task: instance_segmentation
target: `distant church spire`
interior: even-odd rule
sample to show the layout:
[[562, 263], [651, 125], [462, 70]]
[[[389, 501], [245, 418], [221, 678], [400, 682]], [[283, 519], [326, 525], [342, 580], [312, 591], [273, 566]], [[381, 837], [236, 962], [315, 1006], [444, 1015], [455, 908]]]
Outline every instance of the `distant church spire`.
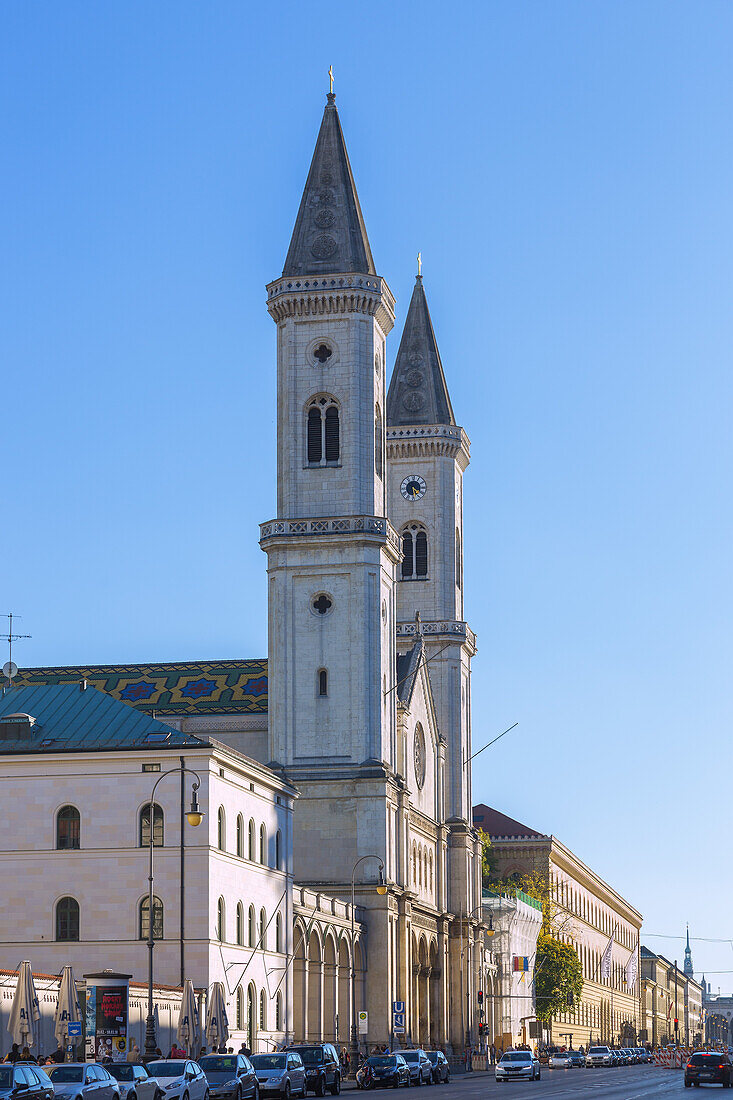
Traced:
[[[375, 268], [335, 101], [335, 95], [331, 89], [327, 95], [327, 102], [283, 271], [283, 277], [292, 277], [339, 273], [377, 274]], [[329, 70], [329, 75], [332, 90], [332, 74]]]
[[388, 426], [431, 424], [455, 425], [455, 421], [438, 348], [426, 299], [421, 271], [421, 254], [417, 254], [419, 267], [389, 388], [386, 406], [387, 422]]
[[689, 923], [687, 929], [686, 945], [684, 955], [684, 960], [683, 971], [686, 976], [692, 978], [694, 974], [694, 970], [691, 953], [689, 933]]

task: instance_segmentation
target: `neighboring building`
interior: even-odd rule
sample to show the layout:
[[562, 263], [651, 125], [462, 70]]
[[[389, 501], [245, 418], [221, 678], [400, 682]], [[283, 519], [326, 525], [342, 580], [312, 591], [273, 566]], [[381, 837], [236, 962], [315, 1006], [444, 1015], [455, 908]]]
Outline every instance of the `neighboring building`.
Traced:
[[670, 960], [641, 946], [641, 984], [642, 1040], [654, 1046], [663, 1046], [672, 1043], [697, 1046], [702, 1042], [704, 1032], [703, 995], [702, 985], [686, 974]]
[[[633, 977], [633, 963], [629, 970], [629, 961], [636, 955], [636, 975], [642, 916], [630, 903], [582, 862], [554, 836], [542, 834], [481, 803], [473, 808], [473, 824], [490, 836], [499, 874], [504, 879], [529, 873], [539, 874], [550, 883], [557, 913], [559, 937], [576, 948], [582, 966], [584, 986], [580, 1002], [554, 1018], [551, 1027], [551, 1042], [566, 1043], [570, 1034], [574, 1048], [595, 1041], [633, 1045], [639, 1029], [639, 987], [636, 979], [630, 988], [626, 982], [627, 973]], [[610, 978], [601, 977], [602, 958], [612, 937]]]
[[519, 889], [498, 894], [485, 890], [482, 894], [485, 920], [493, 934], [487, 941], [495, 967], [495, 974], [488, 974], [484, 984], [484, 1002], [487, 1042], [502, 1050], [528, 1042], [528, 1024], [535, 1016], [534, 974], [537, 942], [542, 924], [542, 908], [539, 902]]
[[[385, 861], [389, 892], [376, 894], [378, 862], [369, 858], [356, 869], [356, 890], [366, 932], [354, 950], [370, 950], [364, 1000], [369, 1016], [368, 1043], [391, 1041], [392, 1001], [405, 1001], [409, 1041], [462, 1048], [468, 1029], [462, 1022], [465, 999], [475, 1008], [483, 962], [479, 844], [471, 822], [470, 752], [471, 724], [470, 666], [477, 642], [463, 615], [463, 476], [469, 461], [469, 439], [453, 413], [420, 274], [416, 280], [388, 391], [386, 341], [394, 322], [394, 298], [373, 260], [333, 94], [329, 95], [282, 275], [267, 287], [267, 308], [277, 327], [277, 501], [275, 518], [261, 525], [261, 546], [268, 558], [269, 658], [200, 663], [24, 670], [19, 683], [61, 683], [86, 678], [131, 706], [156, 714], [183, 733], [225, 744], [271, 768], [286, 788], [300, 792], [292, 839], [295, 881], [315, 892], [350, 900], [352, 873], [361, 857], [375, 854]], [[308, 933], [303, 967], [296, 967], [295, 1004], [308, 1004], [315, 982], [328, 988], [338, 944]], [[335, 1025], [328, 1009], [319, 1016], [303, 1009], [300, 1021], [309, 1038], [332, 1037]], [[338, 1011], [338, 1039], [348, 1038], [348, 1020]]]
[[727, 1045], [732, 1042], [733, 1030], [733, 996], [722, 996], [720, 992], [713, 994], [711, 988], [711, 984], [706, 982], [703, 974], [702, 984], [703, 992], [703, 1005], [705, 1017], [705, 1041], [712, 1044], [721, 1045]]

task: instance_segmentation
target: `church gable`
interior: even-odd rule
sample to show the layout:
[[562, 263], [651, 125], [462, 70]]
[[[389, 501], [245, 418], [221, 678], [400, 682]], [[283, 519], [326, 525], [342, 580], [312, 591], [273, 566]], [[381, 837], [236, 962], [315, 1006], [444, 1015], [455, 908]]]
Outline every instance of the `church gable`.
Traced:
[[425, 651], [423, 638], [419, 635], [414, 645], [408, 652], [398, 656], [398, 719], [403, 747], [402, 771], [411, 794], [411, 805], [430, 818], [440, 821], [441, 815], [438, 800], [438, 774], [440, 751], [440, 740], [428, 667], [425, 661]]

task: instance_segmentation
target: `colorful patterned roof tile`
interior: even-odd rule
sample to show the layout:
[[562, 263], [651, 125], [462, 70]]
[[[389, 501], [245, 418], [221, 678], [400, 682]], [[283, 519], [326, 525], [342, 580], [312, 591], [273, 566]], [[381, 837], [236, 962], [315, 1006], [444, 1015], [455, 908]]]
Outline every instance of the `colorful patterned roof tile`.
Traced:
[[50, 667], [21, 669], [13, 686], [62, 685], [86, 680], [88, 684], [140, 710], [157, 716], [195, 714], [267, 714], [267, 659], [148, 664]]

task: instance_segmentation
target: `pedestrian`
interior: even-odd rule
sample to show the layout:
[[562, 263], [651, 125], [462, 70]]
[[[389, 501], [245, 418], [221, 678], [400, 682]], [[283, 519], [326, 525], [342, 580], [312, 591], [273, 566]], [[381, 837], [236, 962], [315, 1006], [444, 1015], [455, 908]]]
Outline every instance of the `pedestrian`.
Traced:
[[496, 1048], [493, 1042], [490, 1047], [490, 1056], [492, 1065], [496, 1063]]
[[27, 1062], [36, 1063], [37, 1059], [32, 1055], [28, 1046], [24, 1046], [22, 1051], [21, 1058], [22, 1061]]
[[199, 1057], [206, 1055], [207, 1051], [206, 1045], [202, 1045]]
[[133, 1041], [131, 1046], [127, 1053], [126, 1058], [127, 1063], [135, 1063], [139, 1061], [140, 1053], [139, 1046]]
[[251, 1056], [251, 1052], [249, 1047], [247, 1046], [245, 1042], [242, 1042], [238, 1053], [249, 1057]]

